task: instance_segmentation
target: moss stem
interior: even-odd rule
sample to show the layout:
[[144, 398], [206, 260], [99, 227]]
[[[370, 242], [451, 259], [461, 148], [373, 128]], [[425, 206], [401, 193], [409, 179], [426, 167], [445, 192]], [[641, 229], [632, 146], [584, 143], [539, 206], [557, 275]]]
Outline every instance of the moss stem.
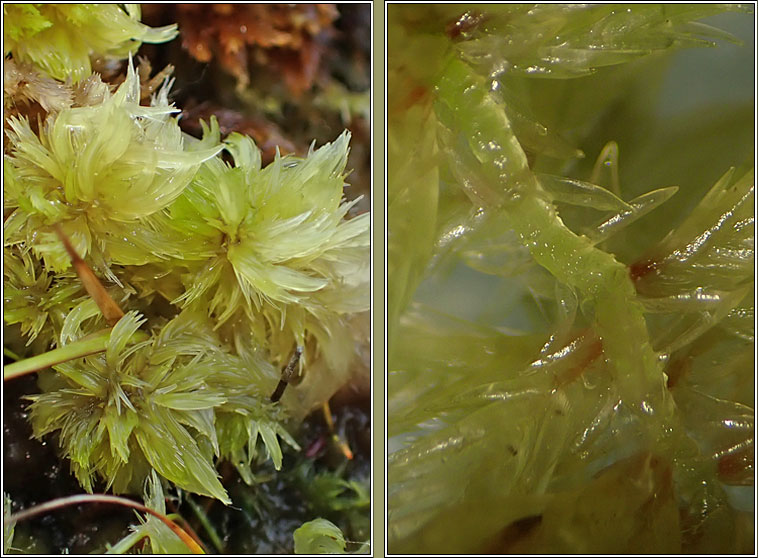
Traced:
[[[8, 380], [45, 369], [54, 365], [97, 353], [104, 352], [109, 341], [112, 328], [106, 328], [62, 347], [25, 359], [15, 362], [4, 367], [4, 380]], [[147, 339], [147, 333], [137, 331], [132, 339], [134, 341], [141, 341]]]
[[16, 513], [4, 519], [4, 523], [16, 523], [35, 516], [65, 507], [82, 503], [108, 503], [133, 508], [141, 512], [152, 515], [157, 518], [173, 531], [185, 544], [193, 554], [204, 554], [203, 549], [182, 529], [173, 521], [163, 514], [143, 505], [128, 499], [115, 496], [99, 494], [80, 494], [51, 500]]

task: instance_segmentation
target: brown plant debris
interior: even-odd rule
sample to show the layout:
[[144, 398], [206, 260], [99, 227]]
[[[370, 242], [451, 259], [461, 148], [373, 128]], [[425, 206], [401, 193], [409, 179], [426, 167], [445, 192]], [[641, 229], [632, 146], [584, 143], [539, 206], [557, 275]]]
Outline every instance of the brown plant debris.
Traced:
[[334, 4], [179, 4], [176, 8], [176, 19], [181, 30], [182, 44], [192, 57], [201, 62], [209, 62], [215, 58], [225, 70], [235, 76], [240, 90], [250, 83], [250, 66], [265, 67], [281, 74], [283, 80], [292, 95], [298, 96], [311, 87], [315, 81], [326, 45], [334, 35], [333, 23], [339, 15]]

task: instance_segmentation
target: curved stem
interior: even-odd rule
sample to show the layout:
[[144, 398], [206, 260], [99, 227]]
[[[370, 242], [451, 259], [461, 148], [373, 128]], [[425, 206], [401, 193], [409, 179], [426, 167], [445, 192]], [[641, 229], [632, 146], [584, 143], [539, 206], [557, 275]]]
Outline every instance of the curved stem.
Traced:
[[122, 497], [100, 494], [79, 494], [49, 501], [16, 513], [4, 519], [4, 524], [16, 523], [35, 516], [65, 507], [82, 503], [109, 503], [132, 508], [156, 517], [174, 532], [194, 554], [204, 554], [203, 549], [182, 529], [173, 521], [164, 515], [144, 505]]
[[491, 84], [460, 59], [451, 57], [441, 75], [435, 109], [440, 117], [440, 138], [453, 160], [452, 169], [471, 200], [506, 221], [539, 264], [563, 283], [577, 289], [594, 308], [597, 330], [602, 333], [603, 350], [614, 371], [625, 402], [637, 413], [647, 415], [648, 432], [656, 440], [664, 438], [675, 418], [672, 398], [668, 392], [662, 367], [651, 345], [642, 307], [637, 300], [636, 290], [625, 265], [594, 245], [590, 239], [576, 234], [565, 225], [556, 211], [551, 198], [530, 168], [526, 156], [501, 105], [489, 93]]

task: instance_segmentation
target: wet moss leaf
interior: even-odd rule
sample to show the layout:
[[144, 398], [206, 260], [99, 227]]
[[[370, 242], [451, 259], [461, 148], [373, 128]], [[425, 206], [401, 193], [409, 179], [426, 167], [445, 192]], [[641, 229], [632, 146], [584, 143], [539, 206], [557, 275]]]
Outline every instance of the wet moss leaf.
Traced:
[[293, 535], [296, 554], [344, 554], [346, 546], [344, 536], [339, 528], [328, 520], [319, 518], [303, 524], [302, 526], [295, 530]]

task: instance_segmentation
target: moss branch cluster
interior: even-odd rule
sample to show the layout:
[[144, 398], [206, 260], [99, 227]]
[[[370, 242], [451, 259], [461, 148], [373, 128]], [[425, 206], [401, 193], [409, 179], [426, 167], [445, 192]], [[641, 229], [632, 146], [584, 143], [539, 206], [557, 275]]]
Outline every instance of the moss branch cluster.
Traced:
[[[8, 366], [5, 379], [39, 369], [40, 393], [29, 397], [34, 436], [57, 434], [61, 450], [83, 488], [91, 493], [100, 483], [117, 493], [142, 493], [144, 487], [169, 482], [181, 489], [232, 503], [216, 469], [217, 461], [229, 460], [247, 483], [255, 483], [253, 471], [263, 460], [282, 468], [282, 442], [299, 449], [289, 431], [308, 413], [322, 405], [347, 381], [361, 353], [361, 323], [367, 319], [369, 306], [369, 214], [358, 215], [343, 193], [351, 134], [346, 131], [329, 144], [311, 148], [304, 157], [278, 155], [266, 166], [252, 138], [236, 133], [222, 139], [216, 117], [203, 124], [202, 139], [181, 132], [175, 107], [169, 99], [172, 82], [167, 76], [158, 90], [145, 67], [135, 70], [132, 58], [142, 42], [165, 42], [177, 36], [176, 25], [153, 29], [139, 22], [139, 5], [4, 5], [7, 108], [12, 108], [5, 123], [4, 200], [5, 323], [21, 334], [8, 348], [13, 354], [31, 357]], [[268, 399], [292, 353], [303, 354], [280, 403]], [[92, 71], [92, 61], [113, 66], [127, 59], [125, 75], [114, 85]]]

